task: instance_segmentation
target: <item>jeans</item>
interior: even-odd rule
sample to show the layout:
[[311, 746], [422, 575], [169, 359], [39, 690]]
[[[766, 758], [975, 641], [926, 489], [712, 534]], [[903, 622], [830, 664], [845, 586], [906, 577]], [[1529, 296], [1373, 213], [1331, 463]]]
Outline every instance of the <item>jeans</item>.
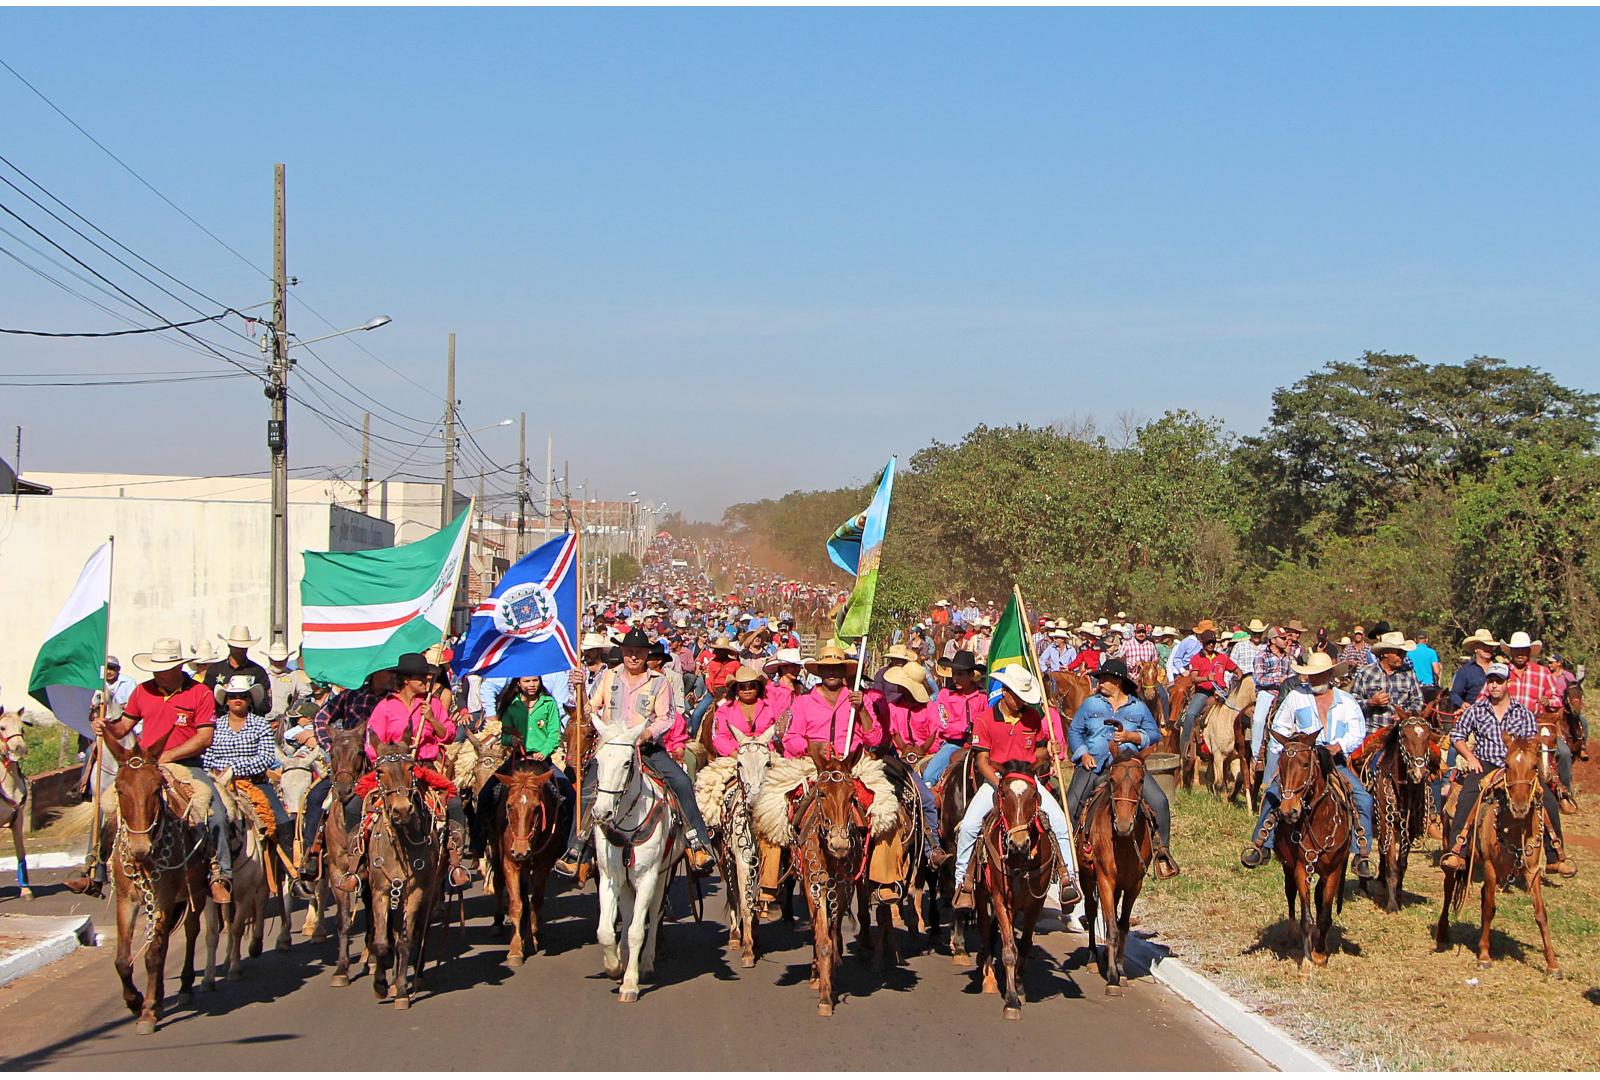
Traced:
[[962, 744], [951, 742], [947, 742], [936, 751], [929, 759], [923, 770], [922, 777], [930, 786], [936, 783], [948, 767], [955, 754], [962, 748]]
[[1558, 776], [1562, 784], [1569, 792], [1572, 788], [1573, 783], [1572, 774], [1572, 752], [1564, 736], [1558, 736], [1556, 744], [1556, 764]]
[[206, 785], [211, 793], [208, 824], [221, 878], [231, 879], [232, 873], [231, 852], [229, 844], [227, 814], [214, 778], [198, 761], [179, 762], [187, 767], [192, 781]]
[[1211, 693], [1196, 689], [1191, 695], [1186, 705], [1182, 720], [1182, 725], [1180, 749], [1186, 748], [1191, 738], [1194, 725], [1196, 720], [1203, 710], [1211, 704], [1212, 697]]
[[[709, 830], [705, 823], [689, 780], [683, 769], [659, 743], [651, 743], [641, 747], [642, 758], [671, 788], [684, 815], [691, 845], [703, 849], [708, 847]], [[582, 798], [578, 813], [574, 814], [569, 840], [569, 851], [577, 850], [581, 844], [583, 851], [587, 852], [592, 836], [592, 829], [580, 835], [580, 831], [592, 808], [597, 792], [597, 772], [595, 763], [592, 758], [583, 774]]]
[[1167, 684], [1158, 681], [1156, 685], [1156, 693], [1162, 712], [1170, 715], [1170, 696]]
[[[1454, 818], [1446, 823], [1447, 832], [1445, 838], [1446, 847], [1453, 849], [1457, 838], [1465, 827], [1478, 801], [1479, 791], [1484, 774], [1463, 771], [1459, 775], [1460, 789]], [[1543, 789], [1543, 804], [1550, 827], [1545, 830], [1544, 843], [1546, 862], [1553, 863], [1558, 861], [1559, 856], [1555, 843], [1557, 839], [1564, 841], [1560, 817], [1559, 801], [1554, 791], [1546, 785]]]
[[1278, 690], [1260, 690], [1256, 698], [1251, 727], [1251, 760], [1253, 761], [1260, 757], [1272, 709], [1278, 697]]
[[[1158, 836], [1163, 847], [1170, 846], [1170, 808], [1166, 795], [1152, 777], [1147, 772], [1141, 790], [1141, 797], [1150, 808], [1156, 820]], [[1066, 795], [1068, 813], [1076, 818], [1083, 803], [1106, 778], [1107, 769], [1092, 772], [1080, 766], [1075, 770]]]
[[[995, 803], [995, 787], [985, 782], [978, 789], [968, 807], [959, 828], [955, 868], [955, 879], [958, 884], [963, 882], [984, 820]], [[1072, 847], [1067, 818], [1060, 804], [1041, 787], [1039, 803], [1067, 864], [1069, 874], [1076, 876], [1076, 859]]]
[[[1360, 833], [1352, 832], [1351, 847], [1360, 856], [1370, 856], [1374, 826], [1372, 797], [1353, 770], [1347, 765], [1338, 765], [1338, 770], [1350, 785], [1355, 809], [1364, 827]], [[1277, 753], [1273, 752], [1269, 757], [1265, 773], [1268, 783], [1262, 794], [1262, 808], [1252, 836], [1254, 842], [1264, 849], [1271, 849], [1276, 828], [1268, 829], [1267, 816], [1278, 809], [1281, 793], [1276, 776]]]

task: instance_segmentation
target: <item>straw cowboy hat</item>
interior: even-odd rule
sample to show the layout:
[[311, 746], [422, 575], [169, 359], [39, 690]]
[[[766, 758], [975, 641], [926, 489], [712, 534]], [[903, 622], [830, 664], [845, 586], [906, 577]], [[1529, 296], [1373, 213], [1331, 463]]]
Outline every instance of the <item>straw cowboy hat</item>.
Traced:
[[804, 661], [798, 649], [792, 648], [779, 649], [772, 657], [766, 660], [763, 665], [763, 670], [770, 671], [779, 666], [786, 664], [791, 664], [802, 667]]
[[856, 659], [847, 655], [842, 648], [835, 644], [829, 643], [820, 647], [816, 658], [803, 661], [806, 671], [815, 675], [820, 675], [820, 668], [830, 666], [844, 666], [852, 677], [859, 664]]
[[1208, 618], [1201, 620], [1191, 628], [1191, 633], [1198, 635], [1206, 631], [1215, 629], [1215, 624], [1212, 619]]
[[1500, 646], [1508, 651], [1513, 650], [1526, 649], [1534, 652], [1542, 649], [1542, 642], [1531, 639], [1530, 635], [1522, 630], [1513, 633], [1508, 640], [1500, 642]]
[[428, 648], [423, 655], [428, 664], [435, 667], [439, 666], [443, 661], [443, 645], [435, 643]]
[[1252, 634], [1261, 633], [1265, 633], [1268, 628], [1266, 624], [1258, 618], [1252, 618], [1246, 626], [1246, 630]]
[[162, 638], [156, 640], [149, 652], [135, 653], [132, 658], [132, 663], [142, 670], [152, 673], [157, 673], [179, 667], [196, 659], [191, 653], [185, 651], [179, 638]]
[[912, 661], [905, 664], [888, 670], [883, 675], [884, 680], [905, 690], [919, 703], [926, 703], [930, 696], [925, 680], [926, 670], [920, 662]]
[[1377, 638], [1369, 641], [1369, 648], [1374, 654], [1384, 651], [1409, 652], [1415, 649], [1416, 643], [1405, 638], [1403, 633], [1396, 631], [1391, 631], [1383, 634]]
[[1043, 692], [1038, 682], [1024, 666], [1014, 663], [1005, 665], [992, 673], [992, 677], [1004, 687], [1011, 690], [1025, 705], [1038, 706], [1043, 703]]
[[886, 650], [884, 659], [897, 659], [909, 662], [915, 661], [919, 658], [904, 644], [896, 643]]
[[252, 635], [248, 627], [242, 624], [234, 624], [226, 634], [218, 634], [217, 636], [231, 647], [249, 647], [258, 643], [262, 639]]
[[762, 670], [748, 663], [743, 663], [729, 679], [734, 683], [763, 683], [767, 681], [767, 676]]
[[1485, 628], [1479, 628], [1471, 635], [1462, 639], [1462, 644], [1469, 647], [1474, 644], [1482, 644], [1492, 649], [1499, 644], [1498, 640], [1495, 635]]
[[581, 652], [598, 651], [604, 651], [609, 648], [610, 644], [605, 637], [597, 633], [590, 632], [583, 635], [581, 642]]
[[713, 651], [721, 651], [738, 654], [738, 647], [725, 636], [720, 636], [713, 641], [709, 647]]
[[1102, 633], [1101, 629], [1097, 624], [1085, 621], [1078, 627], [1076, 632], [1081, 635], [1086, 635], [1097, 639], [1101, 637]]
[[214, 689], [214, 695], [218, 705], [225, 705], [227, 696], [240, 696], [249, 695], [251, 712], [259, 712], [265, 701], [265, 687], [251, 675], [231, 675], [224, 683], [219, 683]]
[[1283, 624], [1283, 630], [1291, 632], [1307, 633], [1308, 629], [1301, 620], [1297, 618], [1293, 618]]
[[1342, 677], [1348, 669], [1348, 664], [1336, 663], [1328, 654], [1321, 652], [1314, 652], [1309, 656], [1306, 664], [1291, 664], [1292, 670], [1299, 675], [1309, 677], [1332, 672], [1335, 678]]

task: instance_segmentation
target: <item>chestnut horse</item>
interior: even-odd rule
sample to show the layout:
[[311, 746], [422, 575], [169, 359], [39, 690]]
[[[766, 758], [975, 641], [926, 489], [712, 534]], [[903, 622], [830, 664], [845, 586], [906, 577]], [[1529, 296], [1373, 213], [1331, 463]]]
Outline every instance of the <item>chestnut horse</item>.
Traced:
[[1142, 791], [1146, 773], [1144, 757], [1156, 747], [1115, 760], [1083, 812], [1086, 825], [1079, 839], [1086, 849], [1085, 870], [1094, 874], [1094, 887], [1085, 890], [1085, 923], [1091, 951], [1094, 947], [1096, 909], [1103, 912], [1107, 936], [1105, 960], [1101, 967], [1107, 996], [1121, 996], [1132, 909], [1142, 888], [1151, 858], [1154, 823], [1143, 804]]
[[1583, 710], [1583, 692], [1581, 684], [1570, 683], [1563, 697], [1566, 726], [1566, 736], [1569, 747], [1574, 757], [1579, 760], [1587, 761], [1586, 736], [1580, 720]]
[[[181, 917], [186, 944], [177, 1004], [191, 1002], [195, 975], [194, 958], [202, 911], [208, 898], [208, 862], [204, 826], [189, 826], [157, 764], [169, 738], [164, 735], [154, 747], [126, 749], [114, 738], [103, 741], [119, 765], [114, 782], [119, 822], [110, 860], [116, 898], [117, 940], [115, 967], [122, 982], [125, 1005], [139, 1018], [136, 1029], [140, 1035], [155, 1032], [164, 998], [164, 972], [170, 935]], [[146, 919], [142, 946], [146, 971], [146, 992], [142, 995], [133, 984], [133, 930], [140, 910]]]
[[1092, 682], [1089, 676], [1075, 672], [1055, 671], [1045, 676], [1046, 689], [1051, 703], [1057, 708], [1061, 715], [1069, 720], [1075, 715], [1078, 708], [1092, 694]]
[[1531, 895], [1535, 920], [1540, 931], [1548, 976], [1560, 978], [1560, 971], [1550, 936], [1539, 863], [1543, 853], [1543, 834], [1547, 826], [1540, 775], [1540, 750], [1537, 736], [1525, 738], [1506, 736], [1506, 766], [1487, 775], [1482, 782], [1478, 803], [1468, 821], [1468, 865], [1464, 871], [1445, 869], [1444, 898], [1435, 933], [1436, 946], [1442, 951], [1450, 946], [1450, 917], [1460, 906], [1469, 884], [1474, 861], [1482, 867], [1481, 922], [1478, 950], [1479, 968], [1489, 968], [1491, 961], [1491, 930], [1496, 908], [1496, 894], [1501, 885], [1521, 884]]
[[554, 782], [555, 774], [550, 764], [517, 754], [507, 770], [494, 774], [501, 787], [488, 842], [488, 861], [495, 869], [495, 926], [502, 926], [509, 913], [511, 934], [506, 963], [518, 968], [528, 954], [539, 950], [542, 911], [549, 874], [569, 829], [572, 808], [561, 801]]
[[1179, 743], [1181, 735], [1181, 719], [1194, 686], [1194, 676], [1188, 671], [1184, 671], [1169, 682], [1169, 700], [1166, 715], [1166, 722], [1163, 728], [1164, 737], [1160, 745], [1163, 750], [1172, 753], [1182, 753]]
[[[1296, 898], [1299, 902], [1298, 923], [1303, 952], [1300, 972], [1308, 977], [1313, 965], [1324, 968], [1328, 964], [1327, 938], [1335, 908], [1342, 910], [1342, 893], [1355, 814], [1345, 797], [1338, 795], [1327, 751], [1315, 744], [1316, 732], [1303, 732], [1289, 737], [1269, 728], [1270, 735], [1280, 744], [1277, 769], [1280, 798], [1274, 848], [1282, 867], [1289, 919], [1296, 920]], [[1311, 876], [1317, 875], [1314, 915]]]
[[366, 880], [363, 894], [368, 911], [368, 941], [374, 991], [379, 1001], [388, 1000], [392, 978], [394, 1007], [399, 1011], [410, 1008], [412, 987], [422, 989], [426, 932], [442, 890], [444, 854], [443, 808], [430, 809], [413, 771], [415, 762], [406, 743], [378, 743], [375, 747], [377, 787], [367, 804], [375, 809], [369, 837]]
[[855, 885], [865, 868], [868, 824], [856, 799], [852, 772], [862, 754], [859, 747], [843, 760], [833, 755], [831, 746], [813, 746], [809, 754], [816, 768], [815, 782], [796, 829], [791, 849], [791, 864], [803, 890], [812, 924], [814, 957], [810, 984], [818, 990], [817, 1015], [832, 1016], [836, 999], [834, 988], [834, 972], [843, 954], [842, 925]]
[[997, 789], [995, 807], [984, 820], [979, 836], [978, 864], [971, 869], [976, 888], [975, 902], [979, 945], [977, 960], [984, 993], [999, 993], [993, 960], [996, 937], [1005, 979], [1003, 1015], [1008, 1020], [1021, 1019], [1021, 996], [1026, 963], [1033, 946], [1033, 933], [1051, 883], [1055, 880], [1061, 856], [1040, 807], [1040, 784], [1034, 776], [1022, 773], [1007, 773]]
[[1421, 716], [1403, 716], [1384, 731], [1376, 768], [1372, 768], [1370, 757], [1363, 778], [1374, 799], [1375, 851], [1378, 857], [1378, 876], [1385, 884], [1384, 910], [1391, 913], [1398, 911], [1411, 847], [1422, 839], [1425, 832], [1429, 805], [1429, 782], [1440, 761], [1429, 723]]
[[[324, 884], [356, 871], [358, 860], [353, 850], [352, 829], [359, 820], [361, 801], [353, 792], [356, 782], [366, 769], [364, 748], [367, 728], [364, 723], [353, 729], [331, 731], [329, 748], [330, 778], [329, 808], [324, 819], [322, 839], [325, 870], [321, 879]], [[355, 893], [329, 888], [335, 905], [337, 953], [335, 970], [330, 982], [333, 987], [348, 987], [351, 946], [357, 898]], [[318, 907], [320, 901], [313, 899], [313, 908]]]
[[1160, 728], [1164, 728], [1167, 722], [1167, 715], [1162, 705], [1158, 688], [1165, 683], [1165, 668], [1156, 659], [1139, 663], [1133, 672], [1139, 684], [1139, 697], [1147, 707]]

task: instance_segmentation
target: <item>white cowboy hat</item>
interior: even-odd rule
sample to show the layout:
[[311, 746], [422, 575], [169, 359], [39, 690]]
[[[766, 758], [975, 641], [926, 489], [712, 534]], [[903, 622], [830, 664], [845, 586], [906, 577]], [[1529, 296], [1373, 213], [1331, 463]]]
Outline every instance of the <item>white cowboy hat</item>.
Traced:
[[273, 644], [267, 651], [267, 656], [270, 661], [281, 661], [286, 662], [293, 657], [297, 655], [297, 650], [291, 651], [286, 646], [279, 644]]
[[1291, 664], [1293, 671], [1297, 674], [1308, 677], [1332, 672], [1335, 678], [1341, 677], [1348, 669], [1348, 665], [1335, 662], [1328, 654], [1321, 652], [1314, 652], [1309, 656], [1306, 664]]
[[610, 644], [606, 638], [597, 633], [591, 632], [583, 634], [580, 652], [587, 652], [593, 650], [604, 651], [610, 648]]
[[991, 673], [991, 677], [1005, 687], [1013, 691], [1025, 705], [1038, 706], [1043, 703], [1043, 692], [1038, 682], [1024, 666], [1014, 663], [1006, 665]]
[[1267, 625], [1258, 618], [1252, 618], [1247, 625], [1246, 630], [1250, 633], [1265, 633], [1268, 629]]
[[890, 669], [884, 673], [883, 678], [887, 682], [905, 689], [918, 703], [926, 703], [930, 696], [925, 680], [926, 670], [920, 662], [913, 661]]
[[226, 634], [217, 634], [219, 638], [232, 647], [248, 647], [256, 644], [262, 639], [252, 636], [248, 627], [242, 624], [234, 624]]
[[1471, 635], [1462, 639], [1462, 644], [1468, 646], [1477, 643], [1493, 648], [1499, 644], [1498, 640], [1492, 632], [1485, 628], [1479, 628]]
[[177, 638], [162, 638], [155, 641], [150, 652], [135, 653], [132, 658], [133, 664], [142, 670], [152, 673], [157, 673], [179, 667], [195, 658], [184, 650], [181, 640]]
[[217, 662], [223, 657], [214, 644], [207, 639], [203, 639], [190, 649], [193, 655], [189, 658], [195, 662], [208, 664]]
[[1531, 650], [1540, 643], [1534, 641], [1525, 631], [1517, 631], [1507, 640], [1499, 642], [1500, 646], [1508, 650], [1519, 649], [1527, 649]]
[[1079, 626], [1076, 632], [1081, 635], [1086, 635], [1099, 638], [1102, 632], [1100, 628], [1097, 624], [1086, 621]]
[[783, 664], [803, 665], [804, 661], [798, 649], [792, 648], [785, 648], [778, 651], [764, 662], [763, 669], [769, 671]]
[[252, 711], [259, 711], [265, 702], [265, 688], [252, 676], [247, 674], [239, 675], [231, 675], [225, 682], [219, 682], [214, 689], [214, 695], [218, 705], [224, 705], [227, 695], [249, 695]]
[[1070, 640], [1071, 636], [1070, 631], [1057, 627], [1049, 630], [1047, 636], [1053, 639], [1057, 639]]
[[1369, 642], [1368, 647], [1375, 654], [1381, 651], [1390, 651], [1409, 652], [1415, 649], [1416, 643], [1405, 638], [1403, 633], [1396, 631], [1383, 634], [1377, 639]]

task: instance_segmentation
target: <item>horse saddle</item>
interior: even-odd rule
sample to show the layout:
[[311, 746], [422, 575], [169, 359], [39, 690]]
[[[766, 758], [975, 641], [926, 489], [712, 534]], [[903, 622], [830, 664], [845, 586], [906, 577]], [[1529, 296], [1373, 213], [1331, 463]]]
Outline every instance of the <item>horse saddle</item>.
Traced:
[[[202, 826], [208, 821], [212, 796], [211, 788], [205, 784], [196, 782], [190, 767], [177, 763], [169, 763], [159, 766], [164, 780], [164, 787], [169, 796], [169, 805], [179, 812], [180, 818], [189, 826]], [[225, 771], [223, 776], [231, 781], [232, 774], [231, 769]], [[224, 807], [232, 810], [225, 800]]]

